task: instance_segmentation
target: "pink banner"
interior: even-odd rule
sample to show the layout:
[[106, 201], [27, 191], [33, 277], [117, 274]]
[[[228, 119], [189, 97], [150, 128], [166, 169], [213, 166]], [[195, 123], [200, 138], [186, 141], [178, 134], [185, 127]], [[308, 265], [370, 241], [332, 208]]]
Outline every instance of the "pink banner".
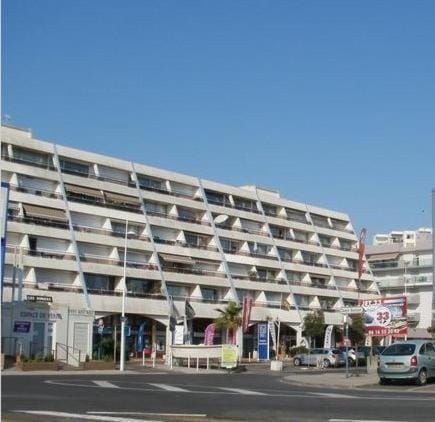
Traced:
[[216, 326], [214, 323], [212, 323], [207, 326], [205, 330], [205, 335], [204, 344], [207, 345], [213, 345]]

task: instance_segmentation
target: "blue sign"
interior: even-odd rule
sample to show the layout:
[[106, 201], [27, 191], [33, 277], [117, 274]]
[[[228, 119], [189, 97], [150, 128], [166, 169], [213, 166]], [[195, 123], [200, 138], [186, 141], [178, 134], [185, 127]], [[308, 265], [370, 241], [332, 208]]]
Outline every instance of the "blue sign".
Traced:
[[144, 322], [140, 324], [138, 331], [137, 337], [136, 350], [138, 351], [142, 351], [144, 347], [144, 338], [145, 326], [145, 322]]
[[13, 331], [19, 333], [29, 333], [31, 324], [31, 322], [23, 321], [17, 321], [15, 322], [14, 323], [14, 327]]
[[126, 337], [130, 337], [131, 335], [131, 326], [127, 325], [125, 325], [124, 332], [124, 336]]
[[268, 323], [266, 322], [261, 322], [259, 323], [258, 324], [258, 358], [261, 360], [268, 360], [269, 358], [269, 334]]

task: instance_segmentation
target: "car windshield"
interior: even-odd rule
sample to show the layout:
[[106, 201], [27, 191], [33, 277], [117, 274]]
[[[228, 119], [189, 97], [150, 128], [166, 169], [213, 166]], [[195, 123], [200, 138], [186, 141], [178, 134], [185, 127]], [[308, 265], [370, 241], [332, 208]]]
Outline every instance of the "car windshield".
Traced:
[[415, 351], [415, 345], [413, 344], [395, 344], [386, 348], [382, 354], [384, 356], [392, 356], [394, 355], [399, 356], [403, 356], [412, 355]]

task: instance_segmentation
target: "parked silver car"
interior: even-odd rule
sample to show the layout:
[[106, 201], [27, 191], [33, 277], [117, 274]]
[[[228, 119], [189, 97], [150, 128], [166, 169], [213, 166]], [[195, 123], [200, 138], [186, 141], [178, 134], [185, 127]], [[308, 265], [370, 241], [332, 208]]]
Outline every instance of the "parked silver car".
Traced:
[[331, 366], [337, 366], [345, 364], [345, 359], [343, 354], [340, 350], [333, 348], [315, 348], [317, 349], [312, 349], [310, 353], [300, 354], [294, 356], [293, 360], [294, 366], [308, 365], [309, 366], [320, 366], [324, 368]]
[[380, 384], [386, 384], [395, 379], [402, 379], [413, 380], [419, 385], [423, 385], [427, 383], [428, 378], [435, 377], [435, 342], [426, 340], [411, 340], [413, 341], [399, 342], [394, 344], [386, 348], [379, 357], [378, 368], [378, 373], [380, 380]]

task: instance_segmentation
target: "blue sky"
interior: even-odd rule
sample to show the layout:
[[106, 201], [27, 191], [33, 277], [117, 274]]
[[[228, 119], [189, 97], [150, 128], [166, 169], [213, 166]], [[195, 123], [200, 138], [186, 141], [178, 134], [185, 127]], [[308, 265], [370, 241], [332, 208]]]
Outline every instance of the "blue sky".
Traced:
[[88, 0], [3, 0], [2, 23], [2, 114], [10, 115], [12, 124], [31, 128], [39, 138], [235, 185], [253, 183], [278, 189], [284, 197], [350, 213], [356, 228], [367, 227], [370, 236], [377, 232], [431, 225], [430, 194], [435, 182], [435, 1], [367, 0], [202, 1]]

